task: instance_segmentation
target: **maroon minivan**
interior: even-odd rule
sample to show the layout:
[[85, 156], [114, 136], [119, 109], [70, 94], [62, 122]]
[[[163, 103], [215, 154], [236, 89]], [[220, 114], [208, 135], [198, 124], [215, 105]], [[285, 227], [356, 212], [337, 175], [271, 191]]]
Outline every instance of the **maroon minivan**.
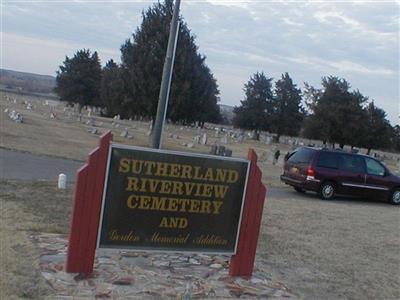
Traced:
[[322, 199], [331, 199], [337, 194], [360, 196], [377, 199], [385, 199], [396, 205], [400, 205], [400, 177], [393, 174], [379, 161], [369, 156], [357, 154], [336, 150], [330, 150], [306, 147], [300, 147], [290, 154], [284, 166], [284, 172], [280, 177], [283, 182], [294, 187], [297, 192], [312, 191], [317, 192]]

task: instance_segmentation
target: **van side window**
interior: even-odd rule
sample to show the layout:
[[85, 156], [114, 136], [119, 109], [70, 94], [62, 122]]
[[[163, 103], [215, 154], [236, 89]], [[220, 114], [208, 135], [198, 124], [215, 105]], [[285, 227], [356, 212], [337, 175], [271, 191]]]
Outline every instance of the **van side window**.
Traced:
[[317, 164], [318, 167], [320, 167], [336, 169], [338, 168], [338, 155], [334, 153], [324, 152], [320, 152], [319, 158]]
[[386, 175], [385, 174], [385, 169], [381, 164], [374, 160], [369, 158], [365, 158], [367, 169], [367, 173], [371, 175], [382, 176]]
[[364, 166], [364, 161], [363, 157], [354, 155], [347, 155], [343, 154], [339, 156], [341, 160], [340, 167], [341, 170], [350, 172], [359, 173], [365, 173]]

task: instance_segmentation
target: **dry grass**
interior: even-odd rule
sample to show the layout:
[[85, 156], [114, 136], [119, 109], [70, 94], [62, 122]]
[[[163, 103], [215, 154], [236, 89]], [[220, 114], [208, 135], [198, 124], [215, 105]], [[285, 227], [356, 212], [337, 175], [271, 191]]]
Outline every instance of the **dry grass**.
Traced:
[[55, 182], [29, 182], [1, 181], [0, 186], [1, 220], [0, 239], [1, 243], [0, 256], [1, 271], [0, 276], [0, 299], [41, 299], [51, 291], [40, 275], [38, 263], [39, 250], [28, 237], [36, 232], [67, 233], [70, 217], [72, 196], [70, 187], [65, 191], [55, 190]]
[[[342, 200], [327, 202], [321, 201], [312, 196], [302, 196], [291, 192], [289, 197], [278, 198], [267, 197], [256, 262], [259, 268], [267, 269], [274, 278], [279, 278], [301, 297], [307, 299], [399, 299], [400, 260], [399, 255], [400, 239], [399, 235], [400, 221], [399, 209], [384, 203]], [[70, 220], [72, 187], [64, 192], [56, 190], [54, 182], [30, 182], [4, 181], [0, 183], [1, 221], [0, 239], [1, 243], [1, 274], [0, 299], [27, 298], [40, 299], [50, 291], [38, 275], [38, 250], [28, 237], [36, 232], [67, 233]], [[1, 93], [0, 147], [79, 160], [86, 160], [88, 152], [97, 145], [98, 136], [88, 133], [89, 126], [82, 122], [64, 117], [62, 105], [56, 108], [58, 116], [56, 120], [49, 117], [49, 107], [41, 105], [44, 100], [18, 96], [16, 104], [7, 101]], [[240, 144], [232, 141], [226, 146], [233, 150], [234, 156], [245, 157], [250, 147], [255, 149], [260, 159], [259, 165], [263, 172], [263, 180], [268, 187], [279, 187], [284, 193], [287, 189], [280, 183], [281, 165], [273, 166], [271, 156], [275, 147], [279, 147], [282, 157], [290, 147], [286, 145], [269, 145], [250, 140]], [[121, 127], [113, 128], [110, 119], [96, 117], [99, 132], [112, 129], [115, 142], [144, 146], [148, 146], [148, 122], [120, 121]], [[170, 125], [163, 136], [164, 148], [182, 151], [209, 152], [210, 146], [196, 145], [191, 150], [181, 144], [191, 142], [197, 130]], [[9, 119], [3, 111], [6, 107], [17, 110], [24, 115], [25, 123], [17, 124]], [[121, 139], [120, 134], [126, 127], [134, 139]], [[23, 100], [31, 100], [34, 105], [34, 110], [26, 110]], [[208, 130], [209, 145], [216, 141], [213, 130]], [[397, 169], [397, 161], [384, 161], [393, 170]], [[168, 137], [169, 133], [176, 133], [181, 137], [176, 140]]]
[[304, 299], [400, 299], [400, 212], [399, 207], [390, 206], [386, 203], [345, 198], [327, 202], [323, 201], [312, 195], [299, 195], [290, 190], [290, 197], [278, 199], [267, 198], [258, 250], [257, 263], [283, 281]]

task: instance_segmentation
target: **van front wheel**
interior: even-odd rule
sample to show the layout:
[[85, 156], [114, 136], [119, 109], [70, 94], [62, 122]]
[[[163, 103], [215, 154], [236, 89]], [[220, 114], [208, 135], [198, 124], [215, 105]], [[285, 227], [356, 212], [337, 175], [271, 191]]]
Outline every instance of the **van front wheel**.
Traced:
[[335, 194], [335, 187], [334, 183], [330, 182], [324, 182], [320, 187], [319, 191], [319, 195], [321, 199], [326, 200], [330, 200], [334, 198]]

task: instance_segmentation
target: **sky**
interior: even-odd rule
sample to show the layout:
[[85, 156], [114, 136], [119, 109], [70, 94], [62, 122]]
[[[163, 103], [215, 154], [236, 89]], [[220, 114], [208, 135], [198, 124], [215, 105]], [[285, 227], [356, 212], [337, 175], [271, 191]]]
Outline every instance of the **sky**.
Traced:
[[[392, 125], [400, 124], [400, 82], [399, 78], [400, 60], [400, 1], [289, 1], [181, 0], [181, 14], [195, 36], [200, 53], [206, 56], [206, 61], [219, 85], [221, 104], [238, 105], [244, 98], [243, 86], [256, 71], [262, 72], [277, 81], [287, 71], [299, 88], [303, 90], [305, 81], [317, 88], [321, 88], [321, 77], [326, 76], [336, 76], [346, 79], [354, 90], [358, 90], [386, 112]], [[84, 48], [98, 51], [103, 66], [110, 58], [120, 63], [120, 47], [142, 22], [142, 11], [148, 8], [155, 1], [66, 1], [50, 0], [12, 1], [2, 0], [0, 5], [1, 11], [1, 68], [55, 76], [56, 72], [66, 56], [72, 57], [77, 50]]]

